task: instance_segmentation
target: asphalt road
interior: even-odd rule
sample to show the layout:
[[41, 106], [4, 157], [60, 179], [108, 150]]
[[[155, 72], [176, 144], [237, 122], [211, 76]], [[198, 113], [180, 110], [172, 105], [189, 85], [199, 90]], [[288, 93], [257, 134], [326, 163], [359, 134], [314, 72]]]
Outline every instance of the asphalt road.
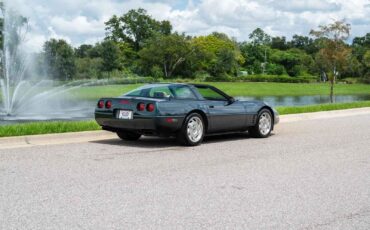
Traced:
[[135, 143], [126, 143], [116, 139], [101, 140], [89, 142], [6, 149], [0, 149], [0, 229], [210, 229], [370, 229], [370, 115], [356, 115], [344, 117], [330, 118], [281, 123], [269, 139], [252, 139], [246, 133], [207, 138], [202, 146], [189, 148], [177, 146], [175, 140], [145, 138]]

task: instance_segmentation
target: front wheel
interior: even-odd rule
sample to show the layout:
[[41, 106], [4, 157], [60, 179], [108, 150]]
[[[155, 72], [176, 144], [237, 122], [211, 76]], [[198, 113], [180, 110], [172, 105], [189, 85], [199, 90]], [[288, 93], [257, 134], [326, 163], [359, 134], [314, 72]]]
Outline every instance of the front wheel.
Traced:
[[130, 132], [123, 131], [119, 131], [118, 133], [117, 131], [117, 135], [120, 139], [130, 141], [134, 141], [138, 140], [141, 136], [141, 134]]
[[249, 131], [250, 135], [254, 137], [261, 138], [265, 138], [269, 136], [272, 130], [273, 125], [273, 121], [271, 112], [267, 109], [262, 109], [259, 113], [256, 125], [250, 128]]
[[197, 113], [193, 113], [188, 116], [187, 116], [183, 125], [177, 136], [178, 141], [183, 144], [189, 146], [194, 146], [199, 145], [202, 141], [204, 137], [205, 132], [205, 128], [203, 119], [201, 115]]

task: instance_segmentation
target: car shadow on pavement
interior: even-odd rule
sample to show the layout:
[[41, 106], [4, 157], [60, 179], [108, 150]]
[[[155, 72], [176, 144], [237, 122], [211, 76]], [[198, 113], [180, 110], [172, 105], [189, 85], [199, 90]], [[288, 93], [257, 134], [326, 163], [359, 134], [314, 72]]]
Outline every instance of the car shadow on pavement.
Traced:
[[[124, 141], [118, 138], [105, 140], [91, 141], [91, 143], [103, 144], [110, 145], [135, 147], [146, 148], [159, 148], [178, 147], [182, 146], [177, 142], [175, 138], [148, 137], [145, 136], [136, 141]], [[219, 143], [232, 141], [243, 140], [247, 140], [251, 138], [248, 133], [227, 133], [229, 134], [214, 135], [205, 137], [202, 144], [205, 145], [215, 143]]]
[[117, 137], [118, 138], [112, 139], [93, 141], [90, 142], [92, 143], [103, 144], [110, 145], [134, 147], [147, 148], [162, 148], [173, 147], [177, 145], [178, 145], [175, 138], [170, 138], [150, 137], [143, 137], [136, 141], [126, 141], [122, 140]]

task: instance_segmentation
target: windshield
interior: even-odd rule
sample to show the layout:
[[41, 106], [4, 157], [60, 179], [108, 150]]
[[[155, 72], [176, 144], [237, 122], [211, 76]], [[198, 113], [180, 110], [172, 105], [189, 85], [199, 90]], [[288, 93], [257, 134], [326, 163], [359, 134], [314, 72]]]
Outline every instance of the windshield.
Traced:
[[124, 95], [125, 96], [136, 97], [159, 98], [165, 98], [186, 99], [197, 99], [197, 98], [189, 86], [185, 85], [151, 85], [147, 86], [144, 86], [129, 92]]

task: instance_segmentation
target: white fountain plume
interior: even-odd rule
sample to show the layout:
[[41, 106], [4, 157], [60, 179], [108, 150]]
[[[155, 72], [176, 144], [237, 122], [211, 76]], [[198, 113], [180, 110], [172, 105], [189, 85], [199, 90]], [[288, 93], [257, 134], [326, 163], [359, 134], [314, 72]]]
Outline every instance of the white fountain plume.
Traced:
[[19, 13], [12, 9], [7, 8], [6, 3], [2, 9], [3, 17], [3, 34], [4, 40], [1, 54], [0, 97], [0, 119], [11, 120], [17, 120], [21, 119], [30, 120], [63, 119], [75, 118], [92, 116], [95, 102], [89, 103], [78, 101], [73, 101], [70, 96], [70, 92], [84, 86], [88, 86], [92, 84], [96, 84], [96, 82], [73, 82], [61, 85], [47, 77], [42, 79], [33, 77], [37, 75], [33, 70], [32, 65], [33, 56], [28, 52], [24, 44], [27, 33], [29, 29], [26, 18], [22, 17]]

